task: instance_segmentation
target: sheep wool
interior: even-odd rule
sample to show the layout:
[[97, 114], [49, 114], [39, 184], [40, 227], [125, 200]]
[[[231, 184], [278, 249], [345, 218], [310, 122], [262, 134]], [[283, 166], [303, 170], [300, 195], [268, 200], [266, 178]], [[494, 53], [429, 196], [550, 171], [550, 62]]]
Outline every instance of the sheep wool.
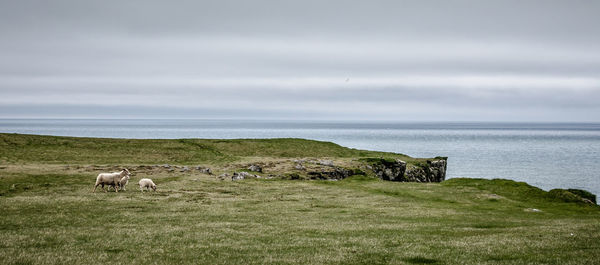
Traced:
[[153, 191], [156, 191], [156, 185], [152, 180], [147, 178], [142, 178], [138, 183], [142, 192], [144, 191], [144, 187], [147, 191], [150, 187], [151, 189], [152, 187]]

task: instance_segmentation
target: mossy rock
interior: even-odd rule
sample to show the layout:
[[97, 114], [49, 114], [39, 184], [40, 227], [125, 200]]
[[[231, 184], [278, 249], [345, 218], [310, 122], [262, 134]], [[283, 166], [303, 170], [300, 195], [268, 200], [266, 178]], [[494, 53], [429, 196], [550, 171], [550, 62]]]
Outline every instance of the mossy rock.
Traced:
[[585, 199], [587, 199], [593, 202], [593, 203], [597, 203], [596, 196], [596, 195], [592, 193], [585, 190], [577, 189], [568, 189], [566, 190]]
[[[573, 189], [574, 191], [575, 192], [571, 192], [571, 190], [559, 189], [553, 189], [548, 192], [548, 197], [566, 202], [594, 203], [595, 205], [595, 195], [592, 194], [588, 192], [581, 190], [577, 190]], [[582, 194], [587, 197], [584, 197], [578, 194]], [[593, 200], [589, 198], [590, 197], [594, 198], [593, 199]]]

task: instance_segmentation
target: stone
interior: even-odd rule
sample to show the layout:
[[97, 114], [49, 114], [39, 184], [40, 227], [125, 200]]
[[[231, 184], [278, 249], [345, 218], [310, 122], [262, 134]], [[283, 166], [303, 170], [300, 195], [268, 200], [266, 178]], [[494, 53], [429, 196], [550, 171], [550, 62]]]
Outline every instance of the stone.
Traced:
[[211, 175], [213, 174], [211, 169], [206, 167], [198, 166], [196, 166], [195, 169], [199, 171], [201, 172], [199, 173], [203, 173], [206, 174]]
[[228, 179], [230, 178], [229, 174], [225, 173], [222, 174], [218, 176], [217, 175], [217, 179], [222, 180]]
[[246, 172], [234, 172], [232, 178], [232, 180], [240, 180], [248, 178], [262, 178], [261, 176], [253, 174]]
[[250, 165], [247, 169], [251, 171], [258, 172], [262, 172], [262, 168], [260, 166], [256, 165]]
[[242, 180], [250, 176], [253, 176], [247, 172], [234, 172], [232, 178], [233, 181], [238, 180]]
[[189, 168], [186, 166], [185, 166], [181, 168], [180, 171], [181, 172], [185, 172], [189, 171]]
[[334, 164], [332, 160], [318, 160], [318, 164], [320, 165], [327, 166], [334, 166]]
[[[248, 178], [249, 177], [254, 176], [254, 175], [247, 172], [240, 172], [236, 174], [240, 175], [244, 177], [244, 178]], [[234, 173], [235, 176], [236, 173]]]

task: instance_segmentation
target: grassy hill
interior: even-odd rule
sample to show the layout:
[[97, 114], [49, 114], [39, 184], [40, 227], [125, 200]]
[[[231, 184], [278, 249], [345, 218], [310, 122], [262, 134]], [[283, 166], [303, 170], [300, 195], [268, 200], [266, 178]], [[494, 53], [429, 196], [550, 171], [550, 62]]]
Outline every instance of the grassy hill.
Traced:
[[346, 148], [330, 142], [288, 138], [278, 139], [235, 139], [231, 140], [199, 139], [163, 139], [159, 140], [133, 139], [80, 138], [70, 137], [46, 136], [0, 133], [0, 161], [12, 163], [89, 164], [108, 164], [112, 163], [125, 164], [159, 164], [163, 163], [186, 164], [214, 164], [219, 165], [249, 157], [293, 158], [304, 157], [328, 157], [337, 158], [370, 157], [400, 158], [409, 161], [414, 160], [406, 155], [392, 153], [369, 151]]
[[[326, 158], [343, 165], [368, 157], [398, 158], [416, 163], [421, 160], [398, 154], [349, 149], [330, 143], [297, 139], [247, 140], [125, 140], [0, 134], [0, 259], [2, 264], [148, 264], [266, 264], [598, 264], [600, 257], [600, 211], [598, 206], [570, 200], [558, 192], [547, 192], [524, 183], [505, 180], [453, 179], [438, 183], [404, 183], [383, 181], [367, 176], [355, 176], [339, 181], [308, 181], [273, 179], [247, 179], [240, 181], [223, 181], [195, 170], [167, 170], [161, 167], [149, 169], [146, 165], [163, 164], [211, 166], [217, 173], [241, 169], [249, 163], [261, 162], [284, 163], [295, 159]], [[133, 176], [126, 192], [91, 193], [96, 174], [123, 166], [131, 167]], [[157, 192], [140, 192], [135, 184], [142, 177], [151, 177], [159, 187]], [[273, 172], [284, 168], [274, 166], [267, 169]]]

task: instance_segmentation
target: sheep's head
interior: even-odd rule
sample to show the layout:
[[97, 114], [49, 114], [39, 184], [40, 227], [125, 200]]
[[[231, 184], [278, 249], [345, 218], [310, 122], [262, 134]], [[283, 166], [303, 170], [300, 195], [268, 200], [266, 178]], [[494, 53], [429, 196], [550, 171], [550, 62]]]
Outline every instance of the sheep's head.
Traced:
[[126, 175], [130, 175], [130, 172], [125, 168], [121, 170], [123, 171], [122, 172], [126, 174]]
[[156, 191], [156, 185], [152, 185], [153, 192], [154, 191]]

